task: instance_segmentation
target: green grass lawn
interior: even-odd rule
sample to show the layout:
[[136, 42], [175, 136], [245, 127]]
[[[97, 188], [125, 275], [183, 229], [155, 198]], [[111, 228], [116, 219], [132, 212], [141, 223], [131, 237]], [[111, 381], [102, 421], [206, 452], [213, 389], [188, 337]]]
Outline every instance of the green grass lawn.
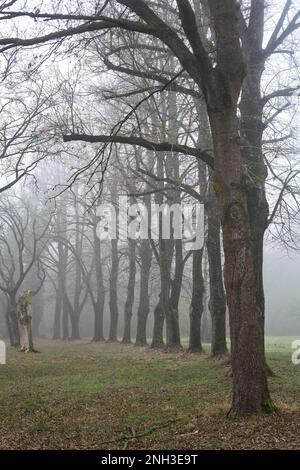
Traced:
[[213, 360], [207, 355], [191, 355], [184, 353], [167, 353], [117, 344], [95, 344], [84, 341], [72, 342], [40, 341], [36, 344], [41, 354], [22, 354], [8, 347], [8, 365], [0, 365], [0, 449], [141, 449], [173, 449], [300, 448], [300, 367], [291, 363], [291, 343], [294, 338], [287, 337], [267, 338], [268, 362], [276, 376], [270, 379], [270, 389], [280, 411], [274, 415], [235, 420], [225, 417], [229, 408], [231, 383], [230, 370], [219, 361]]

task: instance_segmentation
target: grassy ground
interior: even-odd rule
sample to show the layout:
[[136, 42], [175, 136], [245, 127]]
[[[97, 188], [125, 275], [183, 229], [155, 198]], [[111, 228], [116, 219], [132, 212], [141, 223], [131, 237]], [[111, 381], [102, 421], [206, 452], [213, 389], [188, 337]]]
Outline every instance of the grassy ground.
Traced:
[[205, 355], [172, 354], [131, 346], [104, 344], [92, 344], [84, 341], [67, 343], [43, 341], [37, 343], [40, 354], [25, 355], [8, 349], [8, 365], [0, 365], [0, 449], [94, 449], [234, 449], [289, 448], [300, 449], [300, 367], [291, 363], [291, 343], [293, 338], [269, 338], [267, 342], [268, 362], [277, 376], [269, 380], [272, 394], [280, 410], [277, 414], [263, 417], [233, 420], [226, 417], [229, 405], [231, 383], [228, 368]]

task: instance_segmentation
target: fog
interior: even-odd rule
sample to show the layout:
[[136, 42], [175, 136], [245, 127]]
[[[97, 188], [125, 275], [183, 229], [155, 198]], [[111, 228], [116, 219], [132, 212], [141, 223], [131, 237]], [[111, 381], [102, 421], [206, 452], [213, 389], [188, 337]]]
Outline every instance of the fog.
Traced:
[[278, 336], [284, 335], [299, 336], [300, 328], [300, 291], [299, 287], [300, 277], [300, 254], [295, 252], [287, 253], [285, 249], [281, 247], [267, 246], [265, 250], [265, 264], [264, 268], [265, 280], [266, 304], [266, 334]]

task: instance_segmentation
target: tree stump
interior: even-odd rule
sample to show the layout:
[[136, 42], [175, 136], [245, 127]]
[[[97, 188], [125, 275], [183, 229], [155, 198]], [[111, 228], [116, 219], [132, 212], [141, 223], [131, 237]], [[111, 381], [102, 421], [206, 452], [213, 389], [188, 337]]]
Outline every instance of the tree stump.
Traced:
[[32, 327], [31, 323], [32, 317], [31, 312], [32, 294], [33, 293], [29, 290], [22, 293], [19, 298], [18, 303], [18, 313], [19, 321], [21, 328], [21, 347], [20, 351], [28, 353], [28, 352], [32, 352], [36, 353], [37, 352], [34, 347], [33, 342]]

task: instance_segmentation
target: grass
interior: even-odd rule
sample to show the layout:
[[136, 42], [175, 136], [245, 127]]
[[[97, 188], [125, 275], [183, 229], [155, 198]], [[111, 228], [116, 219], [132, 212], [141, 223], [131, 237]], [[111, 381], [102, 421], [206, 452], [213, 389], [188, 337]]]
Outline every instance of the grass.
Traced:
[[25, 355], [8, 348], [8, 364], [0, 366], [0, 449], [196, 449], [239, 449], [300, 448], [300, 367], [291, 363], [291, 345], [293, 338], [280, 338], [267, 338], [267, 361], [277, 376], [270, 379], [271, 393], [281, 412], [270, 416], [233, 420], [226, 417], [230, 401], [231, 380], [228, 368], [219, 361], [210, 359], [208, 355], [191, 355], [184, 353], [167, 353], [117, 344], [95, 344], [84, 341], [72, 342], [38, 341], [37, 346], [41, 353]]

